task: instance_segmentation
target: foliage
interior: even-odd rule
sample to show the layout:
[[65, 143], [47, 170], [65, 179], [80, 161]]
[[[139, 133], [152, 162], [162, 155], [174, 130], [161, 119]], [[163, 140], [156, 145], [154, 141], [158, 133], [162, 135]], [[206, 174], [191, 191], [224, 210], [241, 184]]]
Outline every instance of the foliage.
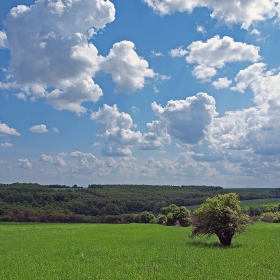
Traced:
[[[91, 184], [86, 188], [79, 187], [75, 184], [71, 187], [64, 185], [42, 185], [35, 183], [15, 183], [11, 184], [0, 184], [0, 221], [39, 222], [94, 222], [103, 223], [113, 219], [109, 216], [117, 216], [122, 218], [115, 219], [123, 223], [127, 223], [129, 219], [135, 222], [139, 222], [140, 216], [126, 216], [134, 214], [139, 215], [144, 211], [148, 211], [156, 216], [161, 213], [160, 209], [174, 203], [177, 207], [186, 206], [195, 205], [203, 203], [207, 197], [211, 197], [218, 194], [223, 194], [230, 191], [220, 187], [204, 186], [164, 186], [158, 185], [154, 186], [150, 185], [109, 185]], [[244, 199], [257, 198], [267, 198], [280, 197], [279, 189], [239, 189], [238, 191]]]
[[276, 211], [278, 212], [268, 212], [264, 213], [260, 216], [260, 220], [264, 222], [269, 222], [280, 223], [280, 212]]
[[166, 216], [166, 225], [171, 226], [179, 224], [181, 226], [189, 226], [190, 224], [190, 213], [191, 213], [187, 208], [183, 206], [179, 207], [177, 205], [173, 204], [169, 205], [169, 206], [161, 208], [161, 213]]
[[217, 235], [221, 244], [224, 246], [228, 246], [231, 245], [232, 238], [236, 233], [240, 233], [244, 231], [245, 227], [250, 221], [249, 216], [244, 213], [240, 205], [241, 203], [238, 198], [237, 194], [233, 193], [222, 195], [218, 195], [211, 198], [206, 199], [205, 203], [197, 210], [193, 213], [191, 219], [191, 223], [194, 227], [192, 231], [191, 237], [198, 235], [204, 234], [209, 235]]
[[150, 223], [155, 217], [153, 214], [147, 211], [145, 211], [141, 213], [140, 218], [141, 223]]

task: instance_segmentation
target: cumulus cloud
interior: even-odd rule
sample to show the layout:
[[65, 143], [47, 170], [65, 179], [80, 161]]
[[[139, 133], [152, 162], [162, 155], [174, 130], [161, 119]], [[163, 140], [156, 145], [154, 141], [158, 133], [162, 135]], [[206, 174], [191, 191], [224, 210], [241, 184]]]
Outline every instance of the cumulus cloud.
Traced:
[[176, 1], [162, 0], [143, 0], [150, 7], [156, 12], [162, 15], [165, 15], [174, 13], [177, 11], [182, 12], [186, 12], [190, 13], [196, 8], [202, 7], [206, 7], [212, 11], [211, 16], [212, 17], [224, 22], [229, 25], [232, 24], [241, 24], [241, 28], [248, 29], [252, 24], [272, 18], [277, 15], [277, 6], [278, 2], [274, 1], [251, 0], [245, 1], [235, 1], [225, 2], [217, 0], [193, 0], [189, 1], [181, 0]]
[[18, 136], [22, 135], [20, 133], [15, 130], [17, 129], [11, 128], [7, 125], [5, 123], [1, 123], [1, 120], [0, 122], [0, 136], [7, 136], [9, 135], [14, 136]]
[[46, 125], [42, 124], [38, 125], [36, 125], [31, 127], [29, 130], [34, 133], [44, 133], [48, 132], [47, 127], [46, 129]]
[[[97, 30], [103, 28], [115, 19], [115, 9], [113, 4], [109, 1], [98, 0], [56, 1], [39, 0], [33, 5], [29, 7], [22, 5], [17, 6], [10, 11], [4, 24], [6, 29], [7, 43], [11, 55], [10, 70], [17, 78], [16, 82], [18, 88], [21, 88], [24, 93], [32, 99], [42, 97], [46, 97], [48, 103], [58, 110], [66, 109], [74, 112], [78, 114], [85, 112], [85, 108], [81, 104], [87, 101], [97, 101], [102, 94], [102, 90], [93, 82], [92, 78], [99, 69], [100, 60], [102, 59], [94, 45], [88, 42], [87, 32], [94, 27]], [[51, 92], [47, 91], [48, 86], [55, 89]], [[41, 88], [39, 92], [33, 87], [36, 86]]]
[[101, 68], [105, 73], [110, 73], [113, 79], [116, 84], [115, 91], [130, 93], [138, 89], [144, 88], [145, 78], [151, 78], [155, 77], [154, 70], [150, 69], [147, 61], [137, 55], [135, 51], [135, 46], [133, 42], [127, 41], [122, 41], [114, 44], [109, 54], [102, 63]]
[[165, 108], [155, 103], [152, 104], [152, 108], [155, 113], [159, 117], [162, 127], [166, 127], [168, 133], [185, 143], [195, 144], [202, 140], [205, 136], [209, 126], [216, 115], [215, 102], [214, 98], [205, 93], [199, 93], [195, 96], [189, 97], [184, 100], [169, 100]]
[[149, 132], [144, 134], [139, 131], [133, 131], [136, 127], [130, 115], [124, 112], [120, 112], [116, 105], [111, 106], [104, 104], [103, 108], [100, 107], [98, 111], [91, 114], [91, 118], [95, 123], [98, 129], [98, 135], [101, 136], [105, 144], [102, 150], [102, 154], [108, 156], [119, 156], [123, 157], [132, 155], [131, 146], [137, 146], [141, 149], [146, 150], [158, 149], [162, 148], [163, 143], [169, 143], [169, 139], [164, 130], [156, 122], [148, 123], [147, 125]]
[[94, 81], [94, 77], [99, 70], [111, 74], [116, 85], [116, 91], [130, 92], [143, 88], [146, 78], [153, 78], [156, 74], [150, 69], [146, 60], [137, 55], [134, 44], [128, 41], [124, 41], [114, 44], [107, 57], [100, 56], [96, 47], [88, 41], [93, 35], [115, 19], [115, 10], [113, 2], [101, 0], [81, 0], [69, 1], [41, 0], [29, 7], [20, 5], [11, 9], [4, 24], [6, 31], [0, 31], [0, 46], [6, 46], [10, 51], [11, 58], [9, 70], [14, 78], [8, 83], [1, 83], [1, 88], [13, 88], [20, 91], [16, 97], [26, 100], [28, 97], [32, 102], [38, 98], [45, 98], [48, 104], [59, 110], [69, 110], [79, 115], [86, 112], [86, 108], [82, 105], [86, 102], [96, 102], [103, 94], [102, 90]]
[[28, 159], [18, 159], [17, 165], [19, 168], [26, 169], [32, 169], [32, 165], [29, 161]]
[[44, 154], [42, 154], [40, 160], [40, 161], [47, 162], [52, 162], [53, 160], [54, 159], [50, 156], [48, 156]]
[[217, 71], [216, 69], [212, 67], [208, 67], [204, 65], [199, 65], [195, 67], [194, 68], [192, 72], [193, 76], [195, 76], [197, 80], [198, 79], [199, 79], [203, 81], [210, 81], [212, 77], [216, 75]]
[[7, 46], [7, 36], [5, 32], [1, 31], [0, 32], [0, 49], [1, 47], [6, 48]]
[[212, 38], [208, 39], [206, 42], [198, 41], [193, 42], [188, 46], [189, 52], [188, 56], [186, 58], [187, 63], [193, 64], [194, 63], [199, 65], [194, 68], [192, 74], [198, 79], [206, 80], [212, 77], [216, 74], [216, 68], [223, 68], [226, 63], [239, 62], [244, 61], [248, 61], [255, 62], [261, 58], [259, 54], [259, 47], [252, 45], [247, 45], [246, 43], [236, 42], [231, 37], [225, 36], [221, 38], [217, 35]]
[[256, 63], [252, 65], [243, 70], [240, 70], [236, 77], [235, 76], [236, 86], [230, 88], [232, 89], [230, 90], [237, 91], [244, 93], [245, 89], [255, 80], [259, 77], [264, 70], [265, 70], [266, 66], [264, 63]]
[[174, 58], [175, 57], [182, 57], [186, 56], [189, 52], [188, 50], [183, 49], [183, 46], [180, 46], [174, 49], [171, 49], [170, 53], [169, 51], [170, 56]]
[[222, 78], [220, 78], [216, 81], [215, 81], [211, 84], [217, 89], [221, 89], [228, 88], [232, 82], [232, 80], [228, 80], [228, 78], [226, 77]]
[[105, 165], [106, 164], [91, 153], [85, 153], [78, 151], [74, 151], [76, 152], [71, 152], [70, 155], [71, 156], [75, 158], [78, 158], [78, 165], [71, 171], [78, 173], [86, 173], [84, 174], [96, 172], [96, 170], [104, 167]]
[[6, 143], [0, 143], [0, 146], [6, 148], [13, 147], [13, 144], [8, 142], [4, 142]]

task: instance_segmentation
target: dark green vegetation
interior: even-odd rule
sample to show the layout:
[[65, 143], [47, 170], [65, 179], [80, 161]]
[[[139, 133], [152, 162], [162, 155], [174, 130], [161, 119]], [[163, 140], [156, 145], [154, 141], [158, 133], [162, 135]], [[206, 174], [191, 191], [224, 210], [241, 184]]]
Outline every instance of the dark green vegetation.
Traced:
[[230, 194], [218, 195], [211, 198], [207, 198], [200, 208], [192, 213], [191, 222], [192, 226], [194, 227], [192, 231], [191, 237], [202, 235], [206, 235], [210, 236], [214, 235], [218, 236], [220, 243], [224, 246], [230, 246], [232, 241], [233, 236], [237, 233], [240, 233], [244, 231], [246, 226], [251, 223], [250, 217], [245, 213], [241, 206], [241, 202], [238, 198], [237, 194], [233, 193], [228, 193]]
[[82, 188], [75, 185], [71, 188], [66, 186], [56, 185], [44, 186], [37, 184], [15, 183], [10, 185], [0, 184], [0, 221], [38, 222], [90, 222], [113, 223], [121, 223], [140, 222], [140, 213], [147, 211], [155, 215], [160, 214], [160, 208], [174, 204], [178, 206], [187, 206], [200, 204], [204, 202], [207, 197], [211, 197], [218, 194], [223, 194], [235, 191], [239, 196], [241, 200], [280, 198], [280, 189], [224, 189], [220, 187], [200, 186], [157, 186], [135, 185], [90, 185], [89, 188]]
[[214, 236], [209, 239], [201, 238], [192, 239], [188, 238], [191, 228], [173, 227], [164, 227], [159, 225], [143, 224], [110, 225], [106, 224], [70, 224], [18, 223], [0, 223], [0, 238], [1, 242], [0, 259], [0, 279], [11, 280], [42, 280], [115, 279], [130, 279], [134, 280], [143, 279], [159, 279], [163, 280], [178, 279], [225, 279], [229, 280], [242, 279], [250, 280], [279, 279], [280, 271], [279, 261], [280, 253], [280, 224], [258, 222], [244, 233], [234, 239], [230, 247], [219, 246], [218, 238]]

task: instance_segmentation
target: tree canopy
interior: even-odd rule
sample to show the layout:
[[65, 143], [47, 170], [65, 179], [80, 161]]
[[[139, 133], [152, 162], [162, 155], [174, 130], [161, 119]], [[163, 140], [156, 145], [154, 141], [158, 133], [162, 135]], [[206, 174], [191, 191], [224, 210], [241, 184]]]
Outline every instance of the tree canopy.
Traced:
[[191, 219], [191, 225], [194, 227], [191, 234], [191, 238], [197, 235], [217, 235], [221, 244], [224, 246], [228, 246], [231, 245], [232, 238], [236, 233], [240, 233], [244, 231], [246, 225], [250, 223], [250, 219], [248, 215], [245, 214], [241, 206], [241, 202], [238, 198], [238, 196], [235, 192], [222, 195], [217, 195], [211, 198], [207, 198], [200, 208], [193, 213]]

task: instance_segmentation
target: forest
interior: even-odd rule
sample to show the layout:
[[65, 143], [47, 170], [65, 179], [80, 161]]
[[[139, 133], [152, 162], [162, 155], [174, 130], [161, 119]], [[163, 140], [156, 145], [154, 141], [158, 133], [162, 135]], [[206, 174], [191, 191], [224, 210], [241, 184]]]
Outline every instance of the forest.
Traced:
[[238, 194], [240, 200], [264, 199], [273, 198], [280, 198], [280, 188], [265, 188], [227, 189], [217, 186], [201, 186], [187, 185], [177, 186], [155, 185], [107, 185], [91, 184], [86, 188], [80, 187], [76, 185], [71, 186], [61, 185], [41, 185], [37, 183], [17, 183], [10, 184], [0, 184], [0, 221], [35, 222], [66, 222], [71, 223], [82, 222], [105, 223], [123, 223], [140, 222], [141, 213], [147, 211], [155, 215], [160, 214], [162, 208], [172, 204], [179, 206], [189, 206], [202, 204], [206, 198], [219, 194], [234, 192]]

